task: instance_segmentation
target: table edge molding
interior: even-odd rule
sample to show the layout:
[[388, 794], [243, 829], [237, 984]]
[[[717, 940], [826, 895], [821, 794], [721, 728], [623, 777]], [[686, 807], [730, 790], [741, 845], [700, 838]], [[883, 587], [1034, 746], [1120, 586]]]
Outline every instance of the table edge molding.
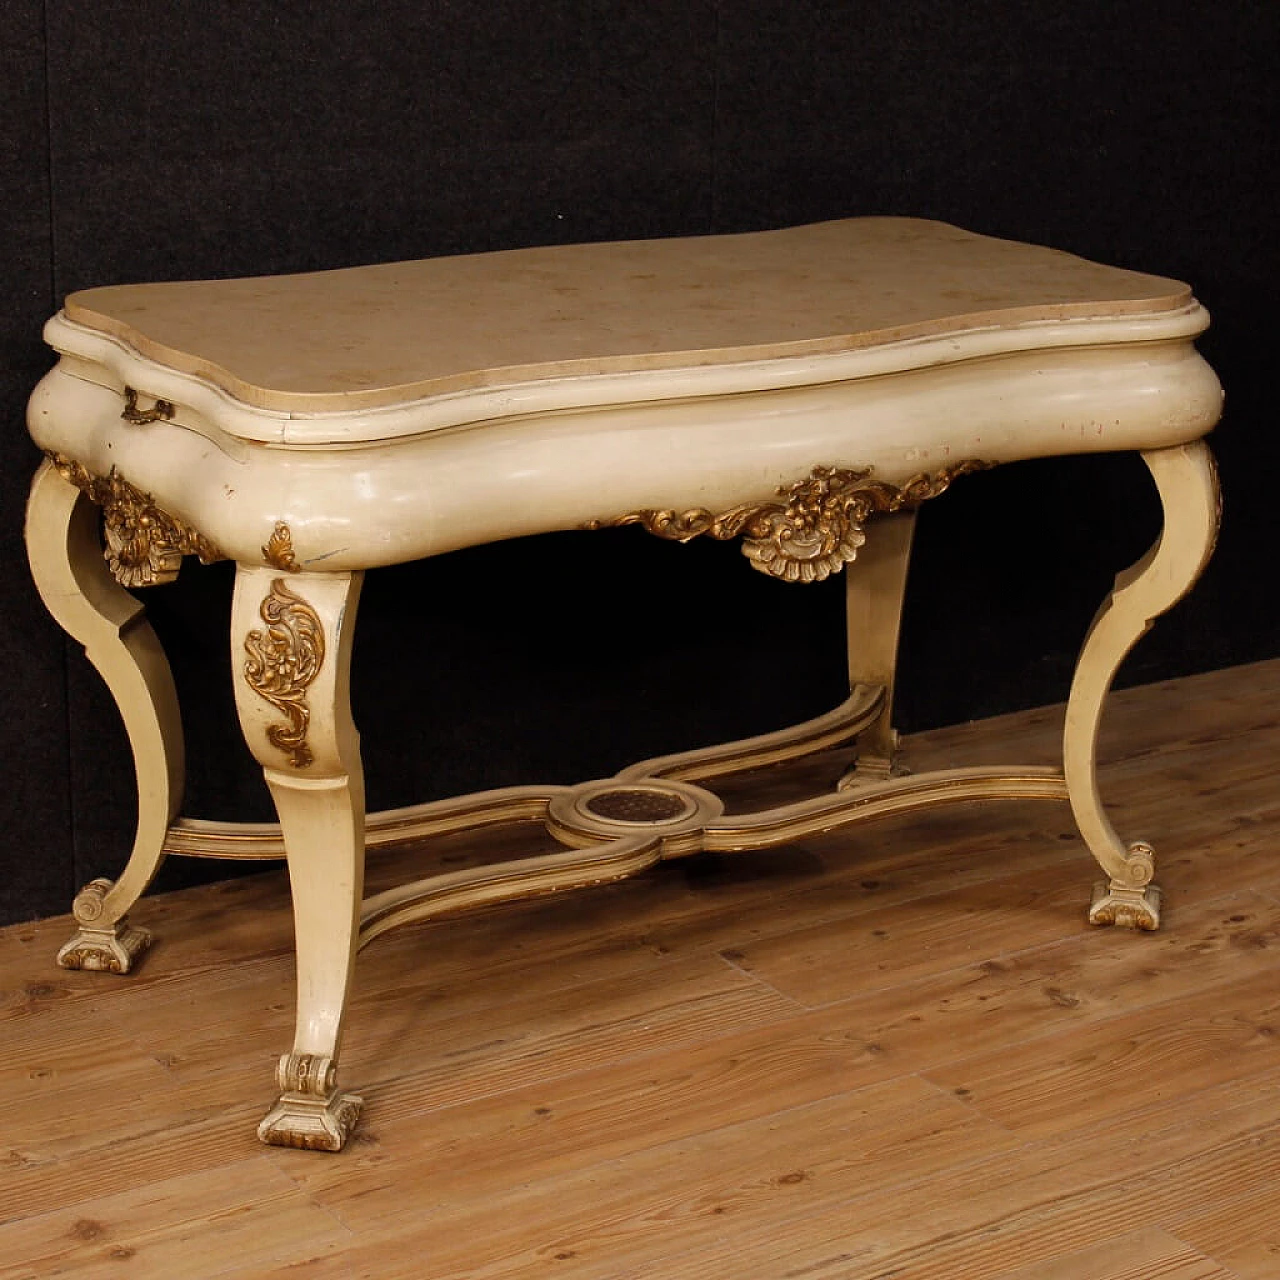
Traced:
[[149, 358], [119, 338], [74, 321], [61, 312], [50, 319], [44, 329], [45, 342], [69, 362], [68, 372], [123, 392], [125, 387], [143, 388], [148, 395], [194, 411], [230, 438], [293, 448], [330, 448], [365, 444], [541, 413], [653, 401], [724, 396], [849, 381], [1037, 350], [1192, 340], [1209, 326], [1208, 311], [1194, 300], [1177, 309], [1106, 317], [1082, 317], [1000, 324], [902, 339], [854, 349], [715, 363], [674, 363], [665, 368], [608, 372], [563, 372], [530, 377], [521, 369], [477, 371], [478, 385], [442, 390], [438, 384], [389, 387], [343, 395], [280, 393], [197, 374]]

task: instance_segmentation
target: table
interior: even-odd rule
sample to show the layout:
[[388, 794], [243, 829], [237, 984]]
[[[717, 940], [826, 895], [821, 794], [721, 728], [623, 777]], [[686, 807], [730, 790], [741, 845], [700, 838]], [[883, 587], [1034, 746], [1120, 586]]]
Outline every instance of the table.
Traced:
[[[127, 973], [150, 940], [127, 916], [167, 854], [288, 858], [298, 971], [295, 1040], [276, 1070], [280, 1096], [258, 1131], [265, 1143], [339, 1151], [356, 1123], [362, 1101], [336, 1081], [346, 1004], [357, 950], [392, 927], [458, 908], [623, 878], [670, 857], [769, 847], [894, 813], [964, 801], [1035, 797], [1069, 801], [1082, 837], [1105, 873], [1089, 911], [1092, 922], [1156, 928], [1160, 905], [1150, 844], [1121, 840], [1102, 809], [1094, 750], [1104, 700], [1117, 666], [1148, 625], [1190, 588], [1211, 554], [1220, 512], [1213, 460], [1203, 439], [1220, 416], [1221, 387], [1192, 344], [1208, 319], [1185, 285], [922, 220], [868, 217], [752, 234], [538, 248], [271, 278], [115, 286], [73, 293], [45, 331], [60, 360], [31, 397], [28, 428], [46, 456], [32, 487], [26, 533], [33, 576], [51, 614], [84, 648], [113, 693], [129, 735], [138, 784], [137, 838], [121, 875], [92, 881], [74, 899], [77, 932], [57, 956], [62, 966]], [[850, 696], [833, 712], [780, 733], [647, 761], [579, 786], [526, 786], [366, 816], [360, 748], [348, 697], [353, 628], [364, 571], [467, 546], [547, 531], [630, 524], [667, 539], [738, 538], [752, 568], [792, 583], [817, 582], [846, 567]], [[912, 776], [900, 772], [891, 715], [899, 619], [916, 508], [979, 469], [1035, 457], [1139, 449], [1163, 501], [1164, 529], [1148, 556], [1118, 577], [1086, 637], [1069, 694], [1062, 769], [965, 767]], [[181, 818], [184, 758], [178, 702], [165, 656], [130, 589], [172, 580], [185, 556], [236, 562], [230, 639], [238, 717], [277, 806], [278, 827]], [[557, 853], [442, 875], [364, 898], [365, 847], [508, 821], [541, 821], [563, 847]], [[758, 813], [727, 816], [712, 784], [717, 777], [843, 743], [856, 744], [856, 760], [834, 793]]]

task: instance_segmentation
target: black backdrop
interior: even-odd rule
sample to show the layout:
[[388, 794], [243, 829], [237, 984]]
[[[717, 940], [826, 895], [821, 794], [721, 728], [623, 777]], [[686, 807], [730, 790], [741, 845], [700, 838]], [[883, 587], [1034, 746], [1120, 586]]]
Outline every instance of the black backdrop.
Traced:
[[[1202, 347], [1228, 388], [1229, 410], [1218, 437], [1228, 517], [1216, 561], [1192, 598], [1160, 623], [1123, 670], [1133, 683], [1276, 655], [1274, 428], [1264, 415], [1279, 268], [1273, 219], [1278, 5], [1260, 0], [968, 0], [678, 0], [391, 0], [312, 3], [4, 0], [5, 75], [0, 78], [0, 279], [0, 402], [7, 439], [0, 531], [7, 605], [0, 616], [0, 669], [5, 677], [2, 920], [64, 910], [80, 882], [117, 869], [130, 840], [132, 774], [124, 734], [97, 677], [46, 617], [27, 580], [21, 545], [21, 510], [36, 454], [23, 433], [22, 404], [48, 363], [39, 325], [70, 289], [129, 280], [256, 274], [563, 241], [734, 231], [873, 212], [929, 216], [1191, 281], [1216, 320]], [[731, 546], [671, 546], [628, 530], [533, 539], [370, 575], [358, 631], [354, 693], [374, 808], [502, 783], [594, 777], [644, 754], [770, 728], [824, 709], [841, 695], [840, 586], [786, 587], [751, 572]], [[971, 478], [923, 511], [904, 641], [899, 723], [908, 730], [1063, 698], [1077, 643], [1111, 576], [1154, 536], [1158, 511], [1138, 461], [1112, 457], [1017, 466]], [[189, 815], [266, 818], [269, 801], [235, 729], [225, 635], [229, 572], [189, 564], [178, 583], [150, 594], [151, 616], [174, 653], [190, 747]]]

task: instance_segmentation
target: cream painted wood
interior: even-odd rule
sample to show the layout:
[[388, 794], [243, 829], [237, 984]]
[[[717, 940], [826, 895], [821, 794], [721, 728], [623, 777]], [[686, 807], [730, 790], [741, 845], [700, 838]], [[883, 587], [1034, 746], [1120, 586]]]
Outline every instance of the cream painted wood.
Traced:
[[874, 522], [855, 562], [857, 571], [846, 573], [846, 634], [851, 688], [863, 683], [884, 689], [884, 703], [875, 724], [859, 737], [855, 768], [841, 779], [841, 787], [890, 777], [895, 767], [898, 751], [897, 734], [892, 725], [893, 699], [901, 618], [916, 518], [915, 511], [903, 511]]
[[[259, 1131], [265, 1142], [337, 1151], [355, 1124], [361, 1100], [338, 1089], [336, 1071], [356, 949], [392, 927], [452, 910], [623, 878], [670, 857], [765, 848], [936, 805], [991, 799], [1071, 799], [1084, 838], [1112, 880], [1090, 916], [1096, 923], [1154, 924], [1147, 848], [1122, 846], [1103, 813], [1093, 764], [1099, 713], [1116, 666], [1148, 623], [1194, 581], [1212, 542], [1210, 458], [1201, 440], [1220, 414], [1221, 387], [1192, 344], [1208, 318], [1183, 285], [912, 219], [862, 219], [750, 236], [555, 248], [265, 280], [122, 287], [76, 294], [45, 332], [61, 359], [30, 399], [29, 430], [51, 457], [32, 500], [32, 563], [54, 614], [73, 634], [107, 625], [100, 647], [139, 762], [161, 763], [169, 790], [143, 804], [149, 833], [107, 901], [114, 929], [165, 851], [289, 860], [299, 969], [295, 1042], [278, 1067], [280, 1098]], [[361, 762], [347, 694], [354, 614], [363, 570], [475, 544], [554, 530], [632, 523], [671, 538], [741, 536], [756, 568], [807, 581], [846, 564], [850, 697], [829, 715], [753, 739], [655, 758], [581, 785], [513, 788], [370, 816], [366, 830]], [[1164, 499], [1165, 531], [1152, 557], [1123, 580], [1084, 645], [1065, 735], [1066, 768], [969, 767], [894, 778], [893, 678], [915, 505], [981, 465], [1118, 449], [1144, 450]], [[132, 599], [104, 581], [87, 508], [68, 479], [109, 506], [122, 491], [130, 536], [152, 540], [164, 574], [187, 552], [237, 563], [231, 639], [238, 710], [247, 743], [266, 773], [280, 825], [174, 821], [182, 761], [172, 685]], [[539, 822], [564, 849], [415, 881], [362, 900], [364, 848], [507, 822]], [[856, 740], [860, 763], [833, 795], [726, 816], [714, 779]]]
[[[364, 792], [359, 740], [350, 711], [349, 672], [356, 610], [363, 574], [293, 574], [242, 566], [238, 569], [232, 607], [231, 641], [236, 703], [246, 741], [262, 767], [279, 816], [289, 870], [295, 922], [297, 1005], [294, 1049], [280, 1059], [277, 1078], [282, 1094], [258, 1130], [268, 1144], [327, 1150], [340, 1150], [358, 1117], [362, 1099], [338, 1090], [336, 1076], [346, 1003], [352, 979], [364, 874]], [[300, 743], [280, 744], [281, 708], [264, 698], [249, 673], [253, 653], [265, 652], [282, 677], [270, 687], [300, 697], [307, 717]], [[296, 676], [297, 650], [289, 629], [310, 623], [318, 627], [323, 647], [310, 682]], [[271, 601], [283, 601], [282, 609], [273, 614]]]
[[95, 879], [77, 894], [73, 909], [79, 928], [57, 956], [63, 967], [126, 973], [151, 940], [148, 931], [129, 925], [126, 914], [152, 881], [164, 858], [166, 833], [179, 812], [184, 781], [184, 746], [178, 701], [168, 661], [137, 600], [115, 582], [101, 556], [100, 510], [46, 462], [40, 467], [32, 485], [26, 517], [26, 541], [32, 575], [44, 603], [61, 627], [79, 642], [111, 692], [123, 720], [133, 756], [138, 810], [136, 833], [129, 860], [117, 880]]
[[1143, 840], [1124, 845], [1104, 812], [1097, 776], [1096, 748], [1104, 701], [1118, 667], [1154, 620], [1188, 593], [1212, 555], [1220, 520], [1220, 499], [1215, 464], [1206, 444], [1196, 444], [1142, 453], [1158, 489], [1165, 514], [1162, 535], [1143, 559], [1117, 576], [1115, 586], [1090, 627], [1074, 673], [1064, 731], [1064, 767], [1074, 816], [1083, 838], [1110, 879], [1096, 887], [1090, 921], [1157, 929], [1162, 895], [1154, 883], [1154, 850]]
[[[1160, 447], [1198, 439], [1215, 424], [1222, 404], [1219, 384], [1190, 341], [1199, 326], [1177, 340], [1124, 341], [1128, 319], [1095, 325], [1096, 346], [1043, 349], [949, 363], [966, 334], [948, 340], [945, 352], [917, 351], [914, 366], [809, 385], [722, 395], [713, 366], [700, 381], [664, 383], [663, 398], [639, 399], [618, 374], [608, 404], [474, 418], [499, 411], [480, 402], [454, 406], [464, 421], [448, 429], [432, 426], [432, 400], [412, 406], [413, 431], [352, 444], [335, 421], [329, 445], [236, 439], [178, 403], [175, 419], [142, 426], [121, 424], [121, 390], [91, 382], [61, 362], [36, 389], [29, 412], [30, 431], [41, 448], [74, 457], [99, 475], [114, 467], [241, 564], [264, 564], [263, 549], [278, 521], [289, 525], [298, 561], [305, 569], [352, 571], [407, 561], [483, 542], [571, 528], [645, 509], [721, 511], [772, 498], [778, 487], [805, 477], [816, 463], [865, 469], [891, 485], [972, 457], [995, 463], [1072, 453]], [[547, 388], [547, 395], [572, 400], [579, 380], [565, 377]], [[836, 377], [835, 372], [810, 369], [807, 377]]]
[[[621, 782], [660, 778], [708, 782], [719, 777], [786, 763], [864, 736], [881, 717], [885, 693], [880, 686], [859, 684], [839, 707], [798, 725], [741, 740], [643, 760], [623, 768], [614, 777]], [[368, 850], [389, 848], [483, 827], [545, 822], [549, 803], [556, 796], [573, 792], [571, 785], [510, 787], [372, 813], [366, 815], [365, 843]], [[178, 856], [214, 857], [237, 860], [275, 860], [286, 856], [279, 823], [222, 822], [181, 817], [171, 825], [164, 845], [167, 853]]]

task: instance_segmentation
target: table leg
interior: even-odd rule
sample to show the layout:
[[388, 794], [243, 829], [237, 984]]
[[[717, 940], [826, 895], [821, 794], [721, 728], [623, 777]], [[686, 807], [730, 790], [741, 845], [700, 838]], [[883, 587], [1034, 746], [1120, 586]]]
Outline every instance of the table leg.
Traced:
[[350, 711], [349, 680], [352, 638], [362, 574], [283, 574], [275, 569], [238, 567], [232, 615], [232, 653], [237, 708], [246, 741], [262, 767], [280, 819], [290, 877], [296, 937], [297, 1003], [294, 1048], [280, 1060], [276, 1075], [282, 1094], [259, 1128], [259, 1137], [267, 1144], [340, 1151], [358, 1119], [361, 1098], [338, 1091], [336, 1075], [346, 1004], [353, 971], [363, 887], [365, 806], [359, 742]]
[[177, 697], [168, 661], [144, 614], [144, 607], [114, 580], [102, 556], [99, 509], [47, 461], [35, 476], [27, 510], [26, 539], [32, 575], [46, 607], [66, 632], [80, 642], [114, 697], [129, 739], [137, 779], [138, 815], [134, 845], [128, 861], [118, 880], [96, 879], [79, 892], [72, 907], [79, 929], [57, 955], [62, 967], [126, 973], [151, 940], [148, 931], [128, 925], [126, 914], [148, 886], [163, 860], [165, 835], [180, 807], [184, 776], [184, 749]]
[[893, 695], [901, 616], [916, 517], [914, 509], [878, 517], [867, 525], [867, 540], [854, 561], [845, 567], [848, 659], [851, 688], [860, 683], [883, 686], [886, 695], [878, 720], [858, 736], [858, 754], [855, 766], [840, 782], [841, 787], [886, 779], [894, 773], [898, 750], [898, 736], [892, 725]]
[[1103, 703], [1119, 664], [1157, 617], [1175, 604], [1193, 585], [1212, 554], [1220, 519], [1220, 503], [1214, 459], [1203, 441], [1142, 454], [1155, 481], [1163, 506], [1164, 526], [1158, 541], [1138, 563], [1117, 576], [1113, 590], [1093, 620], [1078, 661], [1068, 701], [1064, 737], [1064, 768], [1073, 812], [1082, 837], [1108, 876], [1108, 883], [1097, 885], [1089, 917], [1092, 923], [1155, 929], [1159, 923], [1160, 892], [1152, 882], [1154, 859], [1152, 847], [1143, 840], [1124, 845], [1103, 811], [1096, 773], [1096, 746]]

